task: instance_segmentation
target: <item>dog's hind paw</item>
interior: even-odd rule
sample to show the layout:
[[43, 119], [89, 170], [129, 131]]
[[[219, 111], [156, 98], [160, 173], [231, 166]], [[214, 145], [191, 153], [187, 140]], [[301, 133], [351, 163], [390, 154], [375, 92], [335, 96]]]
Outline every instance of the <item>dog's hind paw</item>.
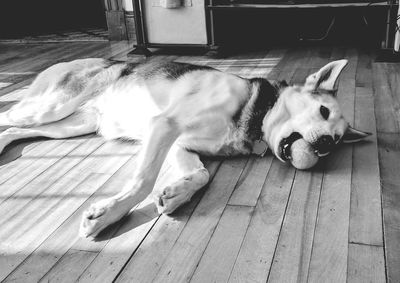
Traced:
[[82, 218], [79, 233], [80, 237], [95, 237], [105, 228], [125, 216], [126, 212], [119, 210], [117, 204], [117, 200], [113, 199], [106, 199], [93, 204], [92, 204], [89, 209], [84, 212]]

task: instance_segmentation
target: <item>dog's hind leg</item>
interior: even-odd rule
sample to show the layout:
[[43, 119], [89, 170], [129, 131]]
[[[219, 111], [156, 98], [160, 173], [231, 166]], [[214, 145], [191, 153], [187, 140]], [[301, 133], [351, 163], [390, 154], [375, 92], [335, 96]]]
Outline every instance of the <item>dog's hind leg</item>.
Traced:
[[28, 128], [11, 127], [0, 134], [0, 152], [3, 151], [4, 147], [13, 141], [21, 139], [36, 137], [45, 137], [58, 139], [78, 136], [91, 133], [96, 131], [98, 126], [96, 114], [90, 112], [78, 111], [64, 119], [51, 123], [39, 126]]
[[179, 179], [159, 191], [154, 191], [153, 195], [155, 199], [155, 203], [159, 212], [167, 214], [171, 213], [183, 204], [189, 201], [196, 192], [209, 182], [209, 173], [201, 161], [198, 154], [186, 150], [178, 145], [175, 145], [168, 155], [167, 159], [168, 163], [172, 165], [173, 169], [179, 172]]
[[180, 130], [174, 119], [163, 116], [156, 116], [152, 121], [150, 125], [149, 134], [143, 141], [143, 147], [138, 157], [137, 166], [132, 178], [128, 180], [121, 192], [112, 197], [93, 204], [88, 210], [84, 212], [80, 229], [80, 235], [86, 237], [95, 236], [102, 230], [109, 225], [117, 221], [127, 214], [137, 204], [143, 200], [151, 193], [162, 165], [172, 145], [180, 134]]
[[56, 96], [53, 98], [45, 98], [37, 97], [25, 99], [21, 101], [6, 111], [0, 114], [0, 126], [7, 126], [26, 127], [46, 124], [60, 120], [70, 115], [76, 111], [82, 101], [81, 97], [74, 98], [67, 101], [58, 101]]

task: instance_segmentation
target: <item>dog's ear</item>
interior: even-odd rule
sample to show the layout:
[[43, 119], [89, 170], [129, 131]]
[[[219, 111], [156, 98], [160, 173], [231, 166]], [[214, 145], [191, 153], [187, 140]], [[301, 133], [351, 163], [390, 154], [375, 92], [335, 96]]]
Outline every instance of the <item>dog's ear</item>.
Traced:
[[358, 142], [362, 140], [371, 135], [373, 134], [366, 132], [365, 132], [355, 129], [350, 126], [349, 126], [344, 134], [342, 139], [343, 143], [353, 143]]
[[307, 77], [305, 85], [308, 88], [312, 90], [322, 89], [323, 90], [334, 90], [335, 84], [341, 72], [348, 62], [348, 61], [344, 59], [342, 60], [334, 61], [328, 64], [323, 67], [317, 72]]

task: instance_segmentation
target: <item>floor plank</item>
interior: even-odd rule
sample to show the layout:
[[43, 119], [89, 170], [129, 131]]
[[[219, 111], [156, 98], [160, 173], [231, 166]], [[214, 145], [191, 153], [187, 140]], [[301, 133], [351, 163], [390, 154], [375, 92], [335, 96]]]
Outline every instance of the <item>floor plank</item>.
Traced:
[[387, 63], [379, 63], [373, 65], [373, 72], [374, 98], [375, 110], [377, 129], [379, 132], [390, 133], [400, 133], [400, 128], [399, 124], [400, 122], [397, 118], [396, 111], [393, 106], [392, 99], [392, 94], [389, 83], [387, 73]]
[[223, 213], [216, 229], [206, 249], [203, 254], [199, 263], [190, 281], [193, 282], [227, 282], [245, 234], [255, 207], [231, 205], [228, 205]]
[[252, 156], [247, 163], [241, 178], [238, 182], [237, 186], [234, 191], [228, 202], [229, 206], [230, 205], [255, 206], [265, 181], [265, 177], [271, 166], [273, 158], [272, 156], [268, 156], [264, 158], [260, 158], [259, 156]]
[[376, 283], [386, 282], [385, 273], [385, 269], [384, 256], [382, 247], [378, 246], [378, 247], [369, 245], [351, 244], [349, 246], [349, 256], [348, 277], [347, 282], [356, 282], [363, 283], [367, 282]]
[[249, 226], [230, 276], [229, 282], [257, 282], [266, 281], [269, 269], [272, 262], [276, 244], [280, 231], [292, 185], [295, 171], [292, 167], [282, 164], [275, 158], [268, 174]]
[[388, 282], [399, 282], [400, 278], [400, 252], [400, 205], [399, 207], [400, 199], [400, 147], [399, 142], [400, 138], [400, 134], [385, 134], [381, 133], [378, 137], [380, 161], [380, 168], [382, 192], [382, 199], [384, 226], [384, 236], [386, 265]]
[[383, 239], [381, 205], [381, 198], [377, 144], [377, 136], [375, 122], [374, 107], [371, 89], [357, 88], [356, 91], [355, 127], [372, 133], [374, 135], [365, 142], [361, 143], [354, 147], [353, 158], [353, 166], [350, 217], [349, 241], [355, 243], [359, 243], [383, 246]]

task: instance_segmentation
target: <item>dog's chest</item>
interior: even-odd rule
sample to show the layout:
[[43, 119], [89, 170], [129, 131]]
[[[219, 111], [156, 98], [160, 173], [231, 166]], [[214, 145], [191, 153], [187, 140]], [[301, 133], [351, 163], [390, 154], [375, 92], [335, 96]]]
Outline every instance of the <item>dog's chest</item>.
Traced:
[[210, 119], [207, 127], [201, 128], [197, 130], [185, 132], [177, 141], [177, 143], [190, 150], [195, 151], [201, 154], [213, 156], [217, 155], [222, 156], [228, 156], [251, 153], [251, 145], [243, 134], [243, 132], [238, 131], [237, 125], [231, 120], [225, 120], [221, 116], [217, 117], [209, 117]]

